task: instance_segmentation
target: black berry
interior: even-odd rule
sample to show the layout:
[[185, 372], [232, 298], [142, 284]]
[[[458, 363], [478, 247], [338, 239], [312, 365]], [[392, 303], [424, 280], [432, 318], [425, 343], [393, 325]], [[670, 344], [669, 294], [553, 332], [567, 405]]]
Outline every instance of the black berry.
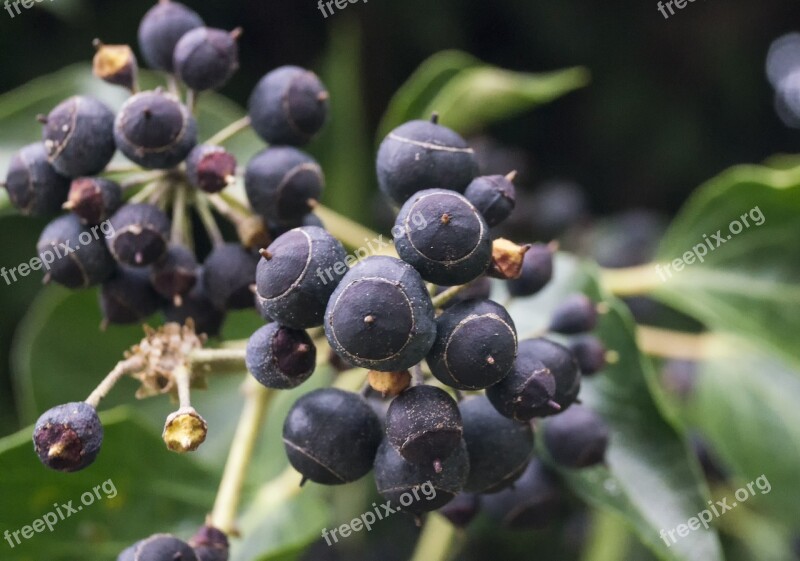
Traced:
[[483, 389], [495, 384], [505, 377], [512, 368], [517, 351], [517, 335], [513, 320], [502, 306], [490, 300], [467, 300], [448, 309], [437, 318], [437, 335], [435, 343], [427, 356], [427, 362], [433, 374], [442, 382], [452, 387], [467, 390]]
[[85, 225], [96, 225], [110, 218], [122, 205], [122, 190], [118, 184], [108, 179], [94, 177], [96, 178], [77, 178], [72, 181], [67, 200], [64, 207], [72, 211]]
[[497, 175], [478, 177], [467, 186], [464, 195], [481, 213], [490, 227], [497, 226], [510, 216], [515, 206], [516, 192], [512, 181], [515, 174], [511, 173], [507, 176]]
[[509, 528], [518, 530], [529, 529], [539, 529], [545, 527], [558, 515], [562, 502], [562, 492], [557, 478], [539, 459], [533, 459], [521, 477], [517, 480], [513, 486], [498, 493], [482, 496], [482, 510], [495, 520]]
[[311, 338], [305, 331], [293, 329], [275, 323], [271, 323], [255, 331], [248, 341], [246, 352], [246, 360], [248, 371], [265, 387], [277, 389], [289, 389], [299, 385], [309, 378], [315, 369], [316, 359], [316, 348]]
[[583, 468], [593, 466], [603, 462], [609, 439], [609, 428], [603, 418], [589, 408], [582, 405], [576, 405], [561, 414], [552, 417], [543, 422], [543, 439], [546, 449], [553, 460], [560, 465], [571, 468]]
[[220, 146], [204, 145], [198, 145], [189, 154], [186, 161], [187, 175], [190, 183], [195, 187], [209, 193], [217, 193], [232, 183], [235, 177], [237, 162], [235, 157]]
[[210, 526], [203, 526], [198, 531], [190, 540], [188, 544], [193, 548], [198, 561], [228, 561], [229, 557], [229, 541], [226, 535], [222, 531]]
[[205, 289], [202, 266], [198, 272], [197, 280], [193, 288], [187, 293], [181, 296], [181, 301], [178, 303], [171, 299], [166, 303], [164, 310], [165, 319], [169, 322], [174, 322], [184, 325], [190, 318], [194, 323], [195, 331], [213, 337], [218, 336], [224, 323], [226, 316], [225, 311], [216, 307], [209, 297]]
[[608, 352], [605, 346], [601, 340], [595, 336], [591, 335], [586, 335], [572, 340], [569, 345], [569, 349], [573, 354], [579, 366], [582, 375], [589, 376], [601, 371], [607, 366], [607, 356]]
[[178, 78], [190, 88], [197, 91], [217, 89], [225, 85], [238, 68], [239, 64], [239, 52], [237, 40], [241, 33], [241, 28], [228, 32], [224, 30], [205, 27], [199, 27], [185, 33], [175, 46], [173, 57], [173, 67]]
[[442, 189], [428, 189], [417, 192], [403, 206], [397, 218], [393, 232], [397, 252], [402, 259], [416, 268], [425, 280], [441, 285], [461, 285], [476, 279], [487, 271], [492, 258], [492, 245], [487, 224], [475, 207], [462, 194]]
[[198, 14], [181, 3], [168, 0], [159, 0], [159, 2], [148, 11], [143, 18], [138, 29], [138, 40], [141, 52], [147, 64], [152, 68], [169, 72], [173, 71], [173, 56], [176, 45], [183, 35], [193, 29], [204, 25], [203, 21]]
[[114, 114], [105, 104], [94, 98], [83, 96], [76, 96], [66, 100], [54, 108], [47, 116], [44, 122], [43, 133], [44, 144], [51, 162], [58, 172], [71, 178], [95, 175], [102, 171], [111, 160], [116, 149], [113, 134]]
[[157, 206], [141, 203], [124, 205], [109, 219], [114, 231], [114, 235], [106, 240], [109, 249], [116, 260], [125, 265], [141, 267], [153, 264], [162, 258], [167, 251], [170, 232], [170, 220]]
[[549, 327], [550, 331], [563, 334], [576, 334], [588, 332], [594, 329], [597, 324], [598, 315], [597, 306], [593, 301], [583, 294], [575, 294], [564, 300], [556, 309], [553, 313]]
[[49, 161], [44, 145], [40, 143], [35, 143], [24, 147], [12, 156], [7, 173], [5, 185], [11, 202], [23, 215], [38, 216], [44, 216], [56, 214], [60, 209], [66, 198], [69, 187], [69, 179], [59, 174]]
[[158, 294], [164, 298], [173, 301], [180, 305], [180, 297], [188, 292], [195, 286], [199, 273], [199, 266], [193, 253], [185, 246], [174, 244], [169, 246], [164, 256], [152, 266], [150, 276], [151, 283]]
[[323, 484], [333, 485], [353, 482], [370, 472], [382, 436], [380, 422], [373, 411], [359, 395], [332, 388], [313, 391], [298, 399], [288, 414], [283, 427], [283, 440], [290, 463], [307, 479]]
[[513, 280], [509, 280], [507, 284], [509, 292], [513, 296], [520, 297], [529, 296], [537, 293], [549, 283], [553, 276], [553, 251], [551, 247], [545, 244], [533, 244], [524, 255], [521, 276]]
[[84, 402], [76, 402], [57, 406], [47, 411], [39, 417], [35, 425], [33, 436], [35, 450], [42, 463], [52, 469], [64, 472], [72, 472], [82, 470], [94, 462], [100, 450], [103, 438], [103, 428], [95, 408]]
[[382, 142], [377, 157], [377, 173], [381, 190], [398, 204], [402, 204], [420, 190], [434, 188], [448, 189], [462, 193], [477, 174], [478, 168], [474, 153], [461, 136], [449, 129], [434, 122], [418, 120], [406, 123], [393, 130]]
[[237, 243], [227, 243], [213, 249], [204, 262], [204, 279], [206, 292], [217, 307], [221, 309], [244, 309], [253, 307], [255, 303], [254, 295], [250, 287], [255, 283], [258, 260], [258, 256], [244, 248]]
[[198, 561], [194, 551], [188, 544], [168, 534], [156, 534], [138, 543], [135, 549], [134, 556], [134, 561]]
[[421, 361], [428, 354], [436, 335], [433, 305], [424, 283], [414, 268], [399, 259], [383, 256], [371, 256], [355, 265], [344, 277], [330, 299], [325, 314], [325, 332], [331, 347], [346, 361], [357, 366], [374, 370], [397, 371], [408, 369]]
[[101, 310], [104, 318], [104, 324], [132, 324], [142, 322], [158, 310], [162, 302], [150, 283], [148, 270], [123, 266], [119, 266], [113, 276], [103, 283], [99, 296]]
[[328, 93], [319, 78], [312, 72], [296, 66], [283, 66], [268, 73], [259, 81], [251, 95], [249, 102], [249, 114], [253, 128], [262, 139], [271, 144], [298, 146], [304, 145], [314, 138], [326, 122], [329, 108]]

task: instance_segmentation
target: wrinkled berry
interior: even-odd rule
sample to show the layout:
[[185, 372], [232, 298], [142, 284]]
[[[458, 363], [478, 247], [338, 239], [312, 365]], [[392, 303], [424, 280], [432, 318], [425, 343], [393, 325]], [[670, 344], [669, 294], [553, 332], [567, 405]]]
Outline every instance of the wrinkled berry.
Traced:
[[111, 253], [118, 262], [129, 266], [142, 267], [155, 263], [163, 257], [167, 251], [170, 232], [170, 220], [158, 207], [149, 204], [139, 203], [123, 205], [109, 220], [114, 230], [114, 235], [105, 240]]
[[271, 323], [255, 331], [248, 341], [246, 352], [246, 363], [249, 372], [265, 387], [277, 389], [289, 389], [299, 385], [309, 378], [314, 371], [316, 362], [316, 348], [311, 338], [305, 331], [292, 329], [275, 323]]
[[228, 32], [224, 30], [205, 27], [199, 27], [185, 33], [175, 46], [173, 57], [173, 67], [178, 78], [191, 89], [198, 91], [217, 89], [225, 85], [238, 68], [239, 64], [239, 50], [237, 40], [241, 33], [241, 28]]
[[54, 407], [41, 415], [35, 424], [33, 439], [35, 450], [43, 464], [52, 469], [64, 472], [72, 472], [82, 470], [94, 462], [100, 450], [103, 438], [103, 428], [95, 408], [84, 402], [74, 402]]
[[24, 147], [12, 156], [9, 166], [5, 184], [11, 202], [23, 215], [38, 216], [45, 216], [55, 214], [59, 211], [66, 198], [69, 187], [69, 179], [59, 174], [48, 160], [47, 153], [42, 143], [34, 143]]
[[146, 13], [141, 22], [138, 31], [138, 40], [141, 52], [148, 66], [154, 69], [172, 72], [173, 68], [173, 56], [176, 45], [183, 35], [193, 29], [204, 25], [203, 21], [197, 13], [181, 3], [168, 0], [159, 0], [160, 1]]

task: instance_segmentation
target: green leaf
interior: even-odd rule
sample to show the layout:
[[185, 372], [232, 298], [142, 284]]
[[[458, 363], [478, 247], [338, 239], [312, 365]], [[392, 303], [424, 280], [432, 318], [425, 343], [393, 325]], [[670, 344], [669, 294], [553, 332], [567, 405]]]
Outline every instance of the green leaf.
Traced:
[[[797, 352], [797, 334], [800, 328], [800, 228], [800, 167], [774, 169], [762, 166], [737, 166], [721, 174], [699, 188], [670, 227], [659, 252], [660, 269], [652, 271], [655, 297], [700, 320], [715, 331], [739, 335], [783, 356], [796, 366], [800, 366], [800, 356]], [[681, 257], [688, 264], [677, 270], [674, 260]], [[694, 257], [705, 252], [702, 263]]]
[[531, 298], [512, 301], [508, 309], [515, 320], [521, 338], [540, 332], [556, 303], [569, 293], [584, 292], [595, 300], [607, 302], [611, 310], [602, 316], [596, 333], [608, 347], [619, 353], [619, 360], [594, 377], [584, 380], [580, 395], [583, 402], [603, 416], [610, 428], [611, 440], [607, 455], [607, 466], [583, 470], [560, 470], [570, 487], [582, 498], [592, 504], [620, 515], [646, 545], [663, 560], [708, 561], [723, 559], [718, 537], [714, 531], [696, 531], [669, 547], [660, 538], [661, 529], [670, 530], [686, 522], [704, 508], [708, 493], [695, 462], [690, 456], [686, 444], [676, 429], [664, 417], [652, 391], [655, 386], [655, 374], [651, 364], [637, 349], [633, 323], [625, 307], [600, 289], [593, 270], [565, 257], [557, 260], [557, 278], [542, 293]]

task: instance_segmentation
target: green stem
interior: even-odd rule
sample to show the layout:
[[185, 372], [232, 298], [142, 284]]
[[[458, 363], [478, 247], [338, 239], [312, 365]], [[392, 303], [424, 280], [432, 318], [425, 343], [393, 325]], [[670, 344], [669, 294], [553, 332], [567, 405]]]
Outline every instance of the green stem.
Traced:
[[601, 274], [601, 284], [611, 293], [618, 296], [634, 296], [647, 294], [656, 290], [663, 282], [658, 275], [655, 262], [643, 265], [629, 268], [611, 269], [602, 269]]
[[140, 173], [136, 173], [127, 177], [122, 181], [120, 182], [120, 186], [123, 190], [161, 179], [167, 175], [167, 172], [160, 170], [155, 170], [153, 171], [143, 171]]
[[[354, 248], [364, 247], [371, 241], [378, 238], [379, 234], [340, 214], [322, 205], [319, 205], [315, 208], [314, 212], [322, 221], [330, 233], [345, 245]], [[393, 246], [389, 249], [378, 252], [385, 255], [397, 256]]]
[[213, 145], [220, 145], [250, 127], [251, 121], [249, 116], [245, 116], [227, 126], [206, 140], [204, 144]]
[[173, 201], [171, 233], [170, 238], [171, 242], [180, 245], [185, 245], [187, 228], [186, 199], [186, 186], [183, 184], [178, 184], [175, 189]]
[[197, 193], [195, 197], [195, 208], [202, 222], [213, 245], [217, 247], [224, 245], [225, 241], [223, 236], [217, 224], [210, 207], [207, 196], [204, 194]]
[[435, 513], [431, 513], [425, 523], [414, 552], [411, 561], [446, 561], [450, 559], [455, 552], [456, 546], [457, 530], [446, 518], [439, 514]]
[[432, 298], [433, 306], [438, 309], [441, 308], [448, 303], [460, 293], [464, 290], [470, 285], [465, 284], [464, 285], [454, 286], [449, 288], [440, 294]]
[[198, 375], [202, 375], [210, 373], [221, 374], [241, 373], [247, 370], [245, 359], [246, 353], [246, 349], [199, 349], [190, 353], [187, 360], [189, 367], [193, 374]]

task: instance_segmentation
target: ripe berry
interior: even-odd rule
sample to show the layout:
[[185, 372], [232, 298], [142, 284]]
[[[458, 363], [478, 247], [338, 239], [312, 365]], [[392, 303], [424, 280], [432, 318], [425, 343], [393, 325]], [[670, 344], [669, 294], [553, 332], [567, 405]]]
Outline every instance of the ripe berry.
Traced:
[[251, 95], [249, 102], [249, 114], [253, 128], [260, 137], [270, 144], [300, 146], [308, 143], [321, 130], [327, 118], [329, 106], [328, 95], [324, 85], [313, 72], [294, 66], [283, 66], [268, 73], [259, 81]]
[[[486, 276], [482, 276], [468, 284], [466, 288], [462, 290], [449, 301], [441, 307], [447, 309], [461, 302], [476, 299], [488, 299], [491, 293], [492, 285], [491, 279]], [[440, 286], [436, 286], [436, 295], [440, 294], [451, 287]]]
[[319, 200], [324, 186], [324, 178], [321, 168], [313, 158], [300, 150], [290, 147], [271, 147], [256, 154], [249, 162], [245, 174], [245, 186], [248, 198], [255, 211], [272, 222], [290, 222], [300, 220], [312, 210]]
[[104, 319], [104, 324], [129, 324], [138, 323], [143, 321], [158, 310], [161, 304], [161, 300], [150, 283], [148, 271], [144, 269], [120, 266], [112, 277], [103, 284], [99, 296], [101, 309]]
[[509, 486], [522, 475], [532, 456], [534, 437], [530, 424], [518, 422], [500, 415], [484, 395], [463, 400], [459, 405], [463, 422], [464, 440], [466, 444], [470, 462], [470, 471], [468, 479], [464, 487], [466, 491], [477, 493], [494, 493]]
[[435, 122], [418, 120], [408, 122], [393, 130], [382, 142], [377, 157], [377, 173], [381, 190], [398, 204], [402, 205], [413, 195], [422, 189], [438, 188], [451, 190], [462, 193], [479, 172], [474, 153], [461, 136], [445, 127]]
[[37, 243], [37, 251], [44, 265], [48, 270], [45, 277], [46, 282], [51, 280], [70, 289], [85, 288], [101, 283], [113, 273], [115, 264], [102, 238], [81, 223], [75, 215], [67, 214], [55, 219], [45, 227]]
[[518, 349], [518, 354], [513, 368], [502, 381], [486, 389], [486, 395], [500, 413], [510, 418], [521, 421], [527, 421], [535, 417], [552, 415], [570, 406], [577, 396], [580, 386], [580, 375], [576, 361], [568, 349], [554, 342], [542, 338], [520, 341]]
[[609, 439], [609, 427], [601, 416], [583, 405], [575, 405], [563, 413], [552, 417], [543, 422], [543, 442], [551, 458], [560, 465], [571, 468], [583, 468], [592, 466], [603, 462]]
[[533, 459], [521, 477], [515, 482], [513, 486], [498, 493], [482, 496], [482, 510], [495, 520], [512, 529], [538, 529], [547, 526], [558, 513], [562, 500], [562, 492], [556, 477], [539, 459]]
[[210, 526], [203, 526], [198, 531], [189, 541], [189, 545], [193, 548], [198, 561], [228, 561], [229, 555], [229, 542], [227, 537], [222, 531]]
[[174, 300], [169, 300], [164, 309], [165, 319], [169, 322], [175, 322], [183, 325], [190, 319], [194, 322], [195, 332], [214, 337], [219, 335], [226, 316], [224, 311], [215, 307], [205, 290], [202, 268], [199, 268], [196, 285], [187, 293], [182, 295], [180, 305], [176, 304]]
[[575, 334], [584, 333], [593, 330], [597, 324], [598, 313], [596, 304], [586, 296], [582, 294], [576, 294], [569, 297], [562, 302], [553, 313], [549, 327], [550, 331], [563, 334]]
[[470, 390], [484, 389], [498, 382], [506, 376], [512, 368], [517, 351], [517, 335], [513, 320], [502, 306], [490, 300], [468, 300], [450, 308], [437, 318], [437, 335], [435, 343], [427, 356], [427, 362], [433, 374], [442, 382], [457, 389]]
[[305, 331], [293, 329], [274, 323], [258, 328], [249, 339], [246, 351], [246, 362], [248, 370], [261, 384], [268, 388], [281, 389], [295, 388], [309, 378], [315, 369], [316, 359], [316, 348], [311, 338]]
[[466, 528], [480, 511], [481, 499], [480, 495], [466, 492], [461, 492], [452, 500], [438, 510], [438, 513], [444, 516], [455, 526], [459, 528]]
[[178, 42], [184, 34], [193, 29], [204, 25], [203, 21], [198, 14], [183, 4], [166, 0], [159, 0], [159, 3], [154, 6], [146, 13], [141, 22], [138, 31], [138, 40], [141, 52], [147, 64], [152, 68], [169, 72], [173, 72], [173, 53]]
[[135, 561], [197, 561], [197, 558], [192, 548], [186, 543], [168, 534], [156, 534], [139, 542], [135, 549], [134, 558]]
[[446, 392], [433, 386], [419, 385], [408, 388], [392, 401], [387, 413], [386, 426], [387, 439], [407, 461], [418, 464], [432, 465], [437, 472], [441, 467], [441, 462], [447, 458], [455, 451], [462, 439], [462, 421], [457, 402]]
[[136, 561], [135, 553], [137, 548], [142, 541], [138, 541], [121, 552], [118, 556], [116, 561]]
[[497, 226], [510, 216], [515, 206], [515, 190], [513, 180], [517, 173], [513, 172], [507, 176], [495, 175], [478, 177], [467, 186], [464, 195], [481, 213], [490, 227]]
[[589, 376], [601, 371], [607, 366], [607, 349], [601, 340], [595, 336], [590, 335], [577, 338], [570, 342], [569, 348], [575, 357], [580, 369], [582, 375]]
[[463, 195], [443, 189], [427, 189], [416, 193], [403, 206], [397, 218], [393, 232], [397, 252], [402, 259], [416, 268], [425, 280], [441, 285], [460, 285], [475, 279], [487, 271], [491, 261], [492, 247], [488, 226], [478, 211]]
[[377, 449], [382, 438], [380, 422], [373, 411], [359, 395], [333, 388], [315, 390], [299, 398], [288, 414], [283, 427], [283, 440], [290, 463], [304, 478], [323, 484], [333, 485], [353, 482], [365, 475], [371, 470]]
[[139, 203], [123, 205], [109, 220], [114, 230], [114, 235], [106, 240], [109, 249], [116, 260], [122, 264], [139, 267], [150, 265], [161, 259], [167, 251], [170, 228], [169, 218], [157, 207], [149, 204]]
[[113, 133], [114, 114], [105, 104], [95, 98], [83, 96], [74, 96], [57, 105], [44, 120], [43, 139], [50, 161], [58, 172], [71, 178], [95, 175], [102, 171], [111, 160], [116, 150]]
[[418, 273], [408, 264], [398, 259], [385, 256], [371, 256], [357, 264], [345, 275], [332, 295], [325, 311], [325, 332], [331, 348], [346, 361], [359, 367], [383, 371], [396, 371], [408, 369], [421, 361], [430, 350], [436, 335], [433, 305], [424, 283]]
[[150, 280], [157, 293], [164, 298], [175, 302], [180, 306], [180, 297], [190, 291], [196, 284], [199, 272], [199, 266], [193, 253], [185, 246], [174, 244], [169, 246], [164, 256], [151, 267]]
[[519, 297], [529, 296], [537, 293], [549, 283], [553, 276], [553, 251], [551, 247], [545, 244], [533, 244], [524, 256], [521, 276], [513, 280], [509, 280], [507, 284], [509, 292], [512, 296]]
[[128, 159], [145, 168], [154, 169], [169, 169], [184, 161], [197, 142], [197, 130], [196, 121], [187, 108], [174, 95], [158, 90], [137, 93], [130, 97], [121, 108], [114, 123], [114, 137], [117, 147]]
[[262, 258], [258, 264], [256, 276], [257, 292], [257, 303], [263, 315], [289, 327], [303, 329], [321, 325], [324, 318], [325, 308], [332, 293], [346, 271], [345, 259], [346, 253], [341, 243], [323, 229], [311, 226], [293, 229], [278, 238], [262, 253]]
[[48, 160], [47, 153], [42, 143], [34, 143], [24, 147], [12, 156], [9, 166], [5, 184], [11, 202], [23, 215], [38, 216], [51, 215], [57, 213], [66, 198], [69, 187], [69, 179], [59, 174]]
[[452, 454], [442, 462], [440, 471], [435, 471], [433, 465], [412, 463], [402, 457], [388, 440], [384, 440], [379, 447], [375, 460], [375, 477], [378, 493], [395, 505], [401, 505], [402, 510], [417, 514], [437, 510], [449, 502], [462, 490], [469, 471], [469, 459], [463, 439]]
[[235, 177], [237, 162], [235, 157], [220, 146], [204, 145], [198, 145], [189, 154], [186, 161], [187, 171], [187, 176], [191, 185], [208, 193], [217, 193], [232, 183]]
[[67, 200], [64, 206], [78, 216], [82, 223], [89, 225], [96, 225], [106, 220], [118, 210], [123, 203], [121, 187], [113, 181], [103, 178], [77, 178], [72, 181]]
[[224, 30], [205, 27], [199, 27], [185, 33], [175, 46], [173, 57], [173, 67], [178, 78], [191, 89], [198, 91], [217, 89], [225, 85], [238, 68], [239, 64], [239, 52], [237, 40], [241, 33], [240, 28], [230, 32]]
[[227, 243], [213, 249], [204, 262], [204, 276], [205, 288], [207, 293], [218, 309], [245, 309], [253, 307], [255, 300], [250, 287], [255, 282], [258, 259], [257, 255], [247, 250], [237, 243]]
[[75, 402], [57, 406], [43, 413], [36, 422], [33, 435], [33, 440], [36, 453], [43, 464], [52, 469], [64, 472], [72, 472], [82, 470], [94, 462], [100, 450], [103, 438], [103, 428], [95, 408], [84, 402]]

